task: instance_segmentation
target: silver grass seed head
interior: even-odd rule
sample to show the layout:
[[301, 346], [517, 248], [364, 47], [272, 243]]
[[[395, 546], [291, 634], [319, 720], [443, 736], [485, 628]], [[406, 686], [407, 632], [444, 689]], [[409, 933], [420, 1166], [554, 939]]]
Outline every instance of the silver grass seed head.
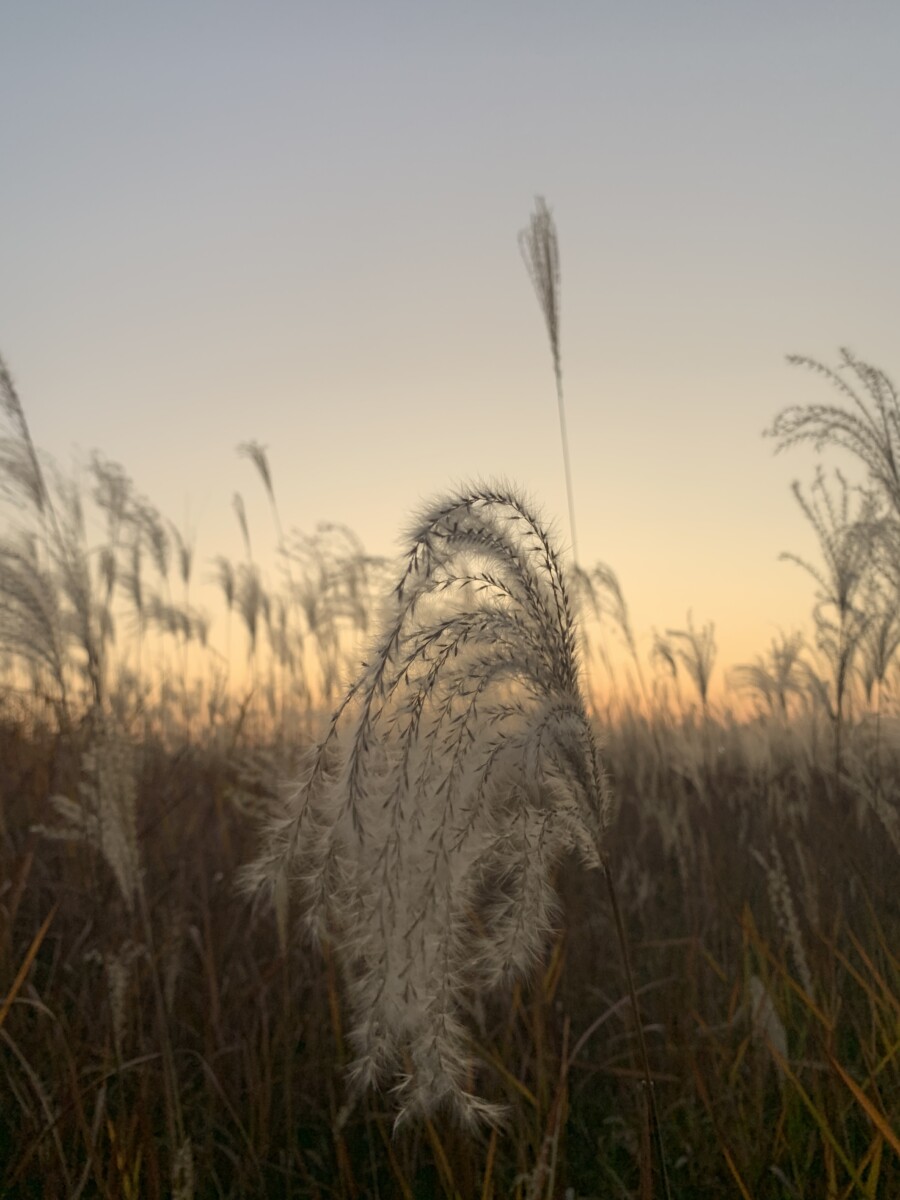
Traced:
[[558, 911], [549, 872], [561, 855], [575, 848], [589, 865], [597, 865], [611, 804], [579, 684], [574, 621], [558, 554], [536, 514], [514, 489], [482, 485], [460, 490], [428, 508], [412, 526], [405, 561], [364, 667], [339, 707], [288, 813], [271, 823], [268, 849], [246, 877], [280, 897], [285, 886], [300, 899], [309, 926], [328, 935], [340, 965], [352, 1017], [349, 1038], [357, 1054], [348, 1079], [355, 1090], [393, 1080], [400, 1121], [448, 1107], [465, 1123], [497, 1119], [497, 1111], [467, 1090], [470, 1066], [464, 1015], [471, 990], [506, 982], [538, 962]]
[[521, 253], [536, 293], [547, 327], [555, 367], [558, 371], [560, 360], [560, 317], [559, 308], [560, 286], [560, 269], [558, 239], [552, 213], [543, 196], [536, 196], [535, 209], [528, 226], [519, 233], [519, 244]]

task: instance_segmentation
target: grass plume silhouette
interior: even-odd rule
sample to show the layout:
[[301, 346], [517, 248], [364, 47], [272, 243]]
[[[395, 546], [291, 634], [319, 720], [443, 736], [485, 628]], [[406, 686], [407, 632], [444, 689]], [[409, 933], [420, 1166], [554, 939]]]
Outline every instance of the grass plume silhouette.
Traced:
[[467, 995], [523, 974], [539, 957], [554, 922], [555, 902], [549, 871], [563, 853], [574, 848], [589, 865], [597, 866], [611, 803], [579, 686], [574, 619], [557, 553], [537, 517], [515, 490], [476, 486], [428, 507], [412, 527], [402, 575], [391, 595], [373, 651], [331, 722], [295, 800], [295, 810], [271, 826], [267, 851], [247, 873], [247, 884], [266, 887], [281, 903], [289, 893], [300, 893], [310, 928], [335, 944], [352, 1016], [351, 1094], [392, 1079], [401, 1120], [449, 1107], [464, 1123], [496, 1122], [503, 1113], [464, 1087], [470, 1066], [464, 1020]]

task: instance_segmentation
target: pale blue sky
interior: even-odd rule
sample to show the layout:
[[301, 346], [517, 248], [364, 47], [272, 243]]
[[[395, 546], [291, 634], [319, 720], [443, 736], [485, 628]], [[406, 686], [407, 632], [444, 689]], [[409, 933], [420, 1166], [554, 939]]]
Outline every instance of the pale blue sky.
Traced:
[[0, 348], [17, 380], [37, 442], [64, 461], [95, 446], [122, 462], [163, 511], [196, 527], [200, 556], [240, 552], [230, 495], [240, 487], [259, 531], [269, 526], [257, 481], [233, 448], [250, 437], [268, 445], [284, 521], [309, 530], [321, 519], [350, 523], [374, 552], [390, 552], [410, 509], [449, 484], [473, 476], [505, 476], [523, 484], [568, 537], [551, 363], [542, 321], [515, 242], [538, 192], [547, 196], [558, 222], [562, 265], [562, 346], [582, 560], [605, 559], [619, 572], [639, 632], [714, 618], [724, 663], [764, 650], [777, 626], [796, 627], [811, 608], [808, 581], [777, 553], [813, 550], [788, 485], [813, 473], [810, 453], [777, 458], [759, 434], [782, 405], [828, 394], [783, 361], [794, 350], [834, 362], [839, 344], [900, 375], [897, 318], [900, 312], [899, 7], [890, 3], [280, 4], [115, 4], [45, 2], [0, 9]]

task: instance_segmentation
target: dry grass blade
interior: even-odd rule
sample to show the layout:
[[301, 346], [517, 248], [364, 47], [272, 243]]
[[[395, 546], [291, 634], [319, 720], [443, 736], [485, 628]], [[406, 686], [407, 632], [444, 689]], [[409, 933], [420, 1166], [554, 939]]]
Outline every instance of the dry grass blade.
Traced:
[[52, 908], [44, 920], [31, 942], [10, 989], [0, 1006], [0, 1029], [12, 1005], [27, 976], [36, 955], [52, 922], [58, 907], [58, 902]]
[[725, 1141], [720, 1126], [716, 1108], [712, 1101], [702, 1075], [697, 1066], [693, 1064], [695, 1081], [698, 1092], [715, 1130], [721, 1151], [733, 1180], [738, 1189], [743, 1200], [752, 1200], [752, 1195], [741, 1174], [733, 1153]]
[[862, 1189], [864, 1185], [857, 1168], [850, 1159], [832, 1129], [827, 1114], [822, 1106], [817, 1104], [809, 1092], [803, 1085], [785, 1057], [781, 1055], [777, 1047], [770, 1042], [768, 1047], [780, 1071], [793, 1086], [802, 1103], [818, 1127], [822, 1137], [823, 1149], [839, 1161], [857, 1187]]
[[833, 1056], [829, 1054], [828, 1057], [832, 1067], [844, 1082], [875, 1127], [896, 1154], [900, 1157], [900, 1137], [895, 1129], [891, 1125], [886, 1117], [873, 1103], [858, 1084], [853, 1079]]

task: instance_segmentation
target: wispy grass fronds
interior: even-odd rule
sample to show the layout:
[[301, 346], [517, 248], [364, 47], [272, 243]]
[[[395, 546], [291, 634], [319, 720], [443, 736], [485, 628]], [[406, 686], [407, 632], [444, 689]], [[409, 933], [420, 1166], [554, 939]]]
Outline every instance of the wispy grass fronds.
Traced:
[[247, 636], [248, 658], [255, 659], [257, 648], [260, 619], [264, 619], [269, 603], [268, 597], [263, 587], [259, 570], [253, 563], [239, 565], [236, 578], [235, 591], [235, 605], [244, 623]]
[[579, 560], [575, 516], [574, 495], [563, 390], [560, 336], [560, 263], [557, 230], [551, 211], [542, 195], [535, 198], [535, 208], [528, 226], [519, 232], [519, 247], [537, 296], [546, 325], [552, 353], [567, 495], [573, 558], [577, 565]]
[[556, 911], [549, 870], [565, 851], [576, 848], [589, 865], [598, 865], [601, 841], [610, 815], [610, 800], [579, 686], [576, 631], [560, 561], [544, 528], [523, 499], [512, 490], [482, 487], [459, 492], [429, 508], [411, 529], [404, 570], [383, 615], [381, 630], [367, 663], [340, 706], [299, 790], [295, 811], [273, 829], [269, 849], [249, 873], [248, 880], [278, 896], [287, 888], [301, 896], [310, 928], [334, 941], [346, 984], [352, 1024], [350, 1038], [356, 1057], [349, 1074], [355, 1090], [392, 1079], [401, 1118], [424, 1117], [445, 1106], [466, 1122], [497, 1121], [500, 1111], [465, 1089], [469, 1067], [464, 1020], [467, 993], [520, 976], [540, 957]]
[[380, 606], [383, 593], [389, 585], [385, 560], [367, 555], [357, 535], [343, 524], [320, 523], [313, 535], [294, 530], [282, 546], [282, 565], [286, 573], [288, 594], [302, 617], [303, 640], [313, 643], [318, 667], [317, 686], [324, 701], [332, 708], [340, 688], [350, 673], [347, 661], [349, 647], [358, 645], [361, 635], [368, 635], [372, 610]]
[[282, 526], [275, 495], [272, 476], [266, 448], [254, 440], [241, 443], [237, 448], [239, 456], [247, 458], [255, 467], [263, 484], [273, 515], [280, 539], [283, 538]]
[[616, 574], [607, 564], [597, 562], [589, 574], [600, 611], [610, 614], [618, 628], [635, 663], [639, 666], [637, 646], [624, 594]]
[[767, 655], [757, 657], [753, 663], [736, 665], [730, 672], [730, 681], [733, 687], [752, 693], [770, 714], [777, 714], [783, 719], [787, 719], [790, 699], [796, 696], [802, 696], [804, 691], [804, 670], [801, 656], [804, 646], [804, 637], [798, 632], [788, 635], [782, 631], [772, 641]]
[[771, 908], [790, 949], [795, 969], [807, 995], [811, 1000], [816, 996], [792, 888], [785, 864], [774, 838], [771, 841], [768, 861], [757, 855], [765, 868]]
[[133, 980], [135, 962], [146, 954], [145, 947], [127, 938], [120, 946], [103, 956], [103, 963], [106, 973], [110, 1004], [112, 1030], [117, 1057], [121, 1060], [124, 1058], [129, 1010], [128, 993]]
[[535, 210], [527, 227], [519, 233], [520, 250], [534, 287], [547, 327], [555, 371], [558, 376], [561, 372], [560, 333], [560, 265], [557, 233], [551, 210], [542, 195], [535, 198]]
[[23, 533], [16, 537], [0, 541], [0, 647], [9, 650], [39, 672], [46, 673], [53, 685], [53, 700], [64, 712], [67, 692], [65, 673], [68, 637], [64, 615], [59, 606], [59, 597], [54, 576], [41, 561], [36, 539]]
[[235, 492], [233, 498], [233, 506], [240, 528], [248, 561], [252, 561], [252, 548], [248, 521], [247, 517], [245, 504], [242, 496], [239, 492]]
[[780, 1071], [780, 1063], [786, 1060], [788, 1056], [787, 1034], [770, 992], [763, 980], [756, 974], [751, 974], [747, 984], [747, 1005], [750, 1019], [751, 1037], [765, 1047], [774, 1047], [772, 1059], [776, 1069]]
[[[697, 688], [704, 715], [708, 712], [709, 684], [716, 657], [716, 646], [714, 634], [714, 624], [710, 621], [698, 631], [693, 624], [692, 615], [689, 611], [687, 618], [687, 630], [666, 630], [666, 636], [670, 641], [671, 652], [680, 660]], [[663, 654], [662, 648], [658, 646], [658, 653]]]
[[0, 409], [11, 426], [12, 438], [0, 440], [0, 483], [6, 490], [11, 482], [13, 492], [20, 490], [25, 493], [36, 510], [43, 515], [51, 504], [44, 475], [17, 390], [4, 360], [0, 356]]
[[121, 733], [106, 722], [97, 721], [98, 727], [82, 760], [83, 775], [77, 801], [61, 795], [51, 796], [51, 803], [61, 823], [52, 827], [37, 827], [37, 831], [51, 838], [81, 842], [99, 853], [113, 875], [128, 912], [135, 912], [143, 874], [137, 828], [136, 777], [133, 747]]
[[838, 392], [844, 404], [791, 405], [778, 415], [766, 435], [776, 439], [778, 452], [799, 443], [811, 443], [818, 451], [830, 444], [848, 450], [865, 466], [872, 480], [889, 500], [895, 512], [900, 514], [900, 397], [894, 384], [883, 371], [857, 358], [846, 348], [841, 350], [838, 368], [831, 368], [808, 356], [790, 355], [787, 361], [811, 370], [829, 382]]
[[[823, 563], [820, 567], [787, 551], [780, 556], [802, 567], [818, 585], [814, 613], [816, 644], [828, 663], [833, 679], [833, 699], [828, 706], [834, 729], [834, 782], [837, 789], [841, 772], [843, 729], [846, 702], [852, 667], [869, 620], [859, 603], [874, 566], [873, 531], [877, 528], [878, 500], [873, 492], [851, 487], [839, 471], [835, 471], [835, 487], [830, 489], [823, 472], [818, 470], [808, 497], [796, 481], [793, 486], [795, 497], [815, 533]], [[856, 512], [852, 511], [851, 500], [854, 492], [858, 493]]]
[[[781, 557], [796, 563], [810, 574], [819, 587], [818, 603], [834, 609], [842, 620], [852, 612], [855, 599], [864, 581], [873, 559], [872, 533], [877, 515], [877, 499], [872, 493], [851, 487], [840, 471], [835, 471], [835, 487], [831, 490], [820, 468], [807, 497], [798, 481], [791, 485], [795, 498], [814, 531], [823, 560], [823, 568], [818, 567], [790, 552], [784, 552]], [[851, 512], [851, 498], [855, 492], [858, 496], [857, 512]]]
[[869, 589], [863, 607], [869, 618], [860, 641], [860, 673], [867, 701], [871, 703], [873, 692], [877, 684], [879, 694], [883, 688], [890, 668], [900, 648], [900, 599], [896, 594], [887, 596], [883, 590], [876, 586]]

